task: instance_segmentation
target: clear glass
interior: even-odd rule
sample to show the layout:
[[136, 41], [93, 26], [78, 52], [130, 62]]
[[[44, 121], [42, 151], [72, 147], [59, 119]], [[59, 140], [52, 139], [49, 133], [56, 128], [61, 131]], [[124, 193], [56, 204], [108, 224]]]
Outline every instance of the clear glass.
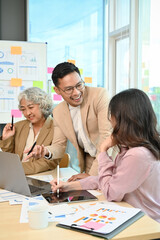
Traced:
[[139, 57], [138, 55], [139, 62], [138, 87], [146, 92], [149, 96], [151, 100], [154, 110], [156, 114], [159, 126], [160, 128], [160, 82], [159, 78], [160, 46], [160, 33], [158, 25], [157, 25], [160, 21], [160, 16], [159, 12], [160, 6], [160, 0], [149, 1], [151, 0], [140, 0], [139, 3]]
[[[103, 69], [103, 23], [104, 19], [103, 12], [103, 0], [28, 0], [29, 10], [29, 26], [28, 41], [37, 42], [47, 42], [47, 57], [48, 73], [49, 91], [51, 89], [55, 106], [62, 100], [59, 95], [57, 96], [53, 90], [53, 85], [51, 80], [51, 73], [54, 67], [59, 63], [66, 61], [70, 61], [76, 65], [80, 70], [82, 78], [87, 86], [104, 86]], [[72, 160], [70, 164], [75, 170], [79, 171], [77, 155], [76, 151], [72, 144], [68, 141], [66, 152], [69, 152]]]
[[116, 8], [116, 13], [115, 18], [116, 16], [115, 23], [115, 30], [116, 30], [125, 26], [129, 24], [130, 20], [130, 0], [116, 0], [115, 3], [116, 1], [115, 10]]
[[66, 61], [72, 61], [80, 69], [83, 80], [85, 80], [86, 84], [90, 86], [104, 86], [103, 71], [103, 0], [83, 0], [79, 1], [71, 0], [42, 0], [38, 1], [34, 0], [29, 0], [29, 31], [28, 40], [35, 42], [47, 42], [47, 54], [48, 58], [47, 61], [48, 67], [53, 68], [59, 63]]
[[120, 39], [116, 41], [116, 93], [117, 93], [125, 89], [129, 88], [129, 38], [123, 38], [125, 39]]

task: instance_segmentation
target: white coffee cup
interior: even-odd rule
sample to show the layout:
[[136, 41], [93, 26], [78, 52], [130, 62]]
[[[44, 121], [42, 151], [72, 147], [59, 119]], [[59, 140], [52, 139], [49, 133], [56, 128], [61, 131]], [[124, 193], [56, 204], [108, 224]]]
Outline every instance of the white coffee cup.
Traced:
[[33, 229], [42, 229], [47, 227], [48, 225], [48, 210], [47, 206], [43, 205], [37, 205], [29, 207], [28, 212], [28, 216], [29, 226]]

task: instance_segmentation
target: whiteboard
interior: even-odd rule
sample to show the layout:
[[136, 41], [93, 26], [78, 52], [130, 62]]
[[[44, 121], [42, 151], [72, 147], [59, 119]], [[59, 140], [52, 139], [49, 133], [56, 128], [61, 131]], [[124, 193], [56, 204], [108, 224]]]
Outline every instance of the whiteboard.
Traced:
[[39, 43], [16, 41], [0, 41], [0, 124], [7, 123], [11, 122], [11, 115], [15, 115], [15, 122], [24, 119], [18, 109], [18, 97], [19, 93], [29, 87], [39, 87], [46, 91], [47, 83], [47, 43]]

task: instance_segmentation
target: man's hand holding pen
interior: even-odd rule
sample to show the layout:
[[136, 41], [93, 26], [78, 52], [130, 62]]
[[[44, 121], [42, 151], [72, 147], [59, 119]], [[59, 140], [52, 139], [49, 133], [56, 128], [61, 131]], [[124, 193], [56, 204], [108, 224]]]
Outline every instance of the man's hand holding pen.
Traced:
[[43, 146], [45, 145], [35, 145], [31, 152], [30, 153], [31, 148], [24, 150], [24, 153], [27, 153], [27, 157], [23, 160], [24, 162], [31, 158], [32, 157], [37, 159], [42, 158], [48, 153], [48, 150]]

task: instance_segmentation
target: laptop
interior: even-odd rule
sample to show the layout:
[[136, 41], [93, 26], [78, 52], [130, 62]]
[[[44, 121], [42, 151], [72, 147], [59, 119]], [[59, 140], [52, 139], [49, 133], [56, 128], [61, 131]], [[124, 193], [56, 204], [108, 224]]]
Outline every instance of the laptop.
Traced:
[[30, 197], [39, 195], [43, 193], [47, 193], [47, 192], [51, 191], [51, 185], [47, 182], [36, 179], [34, 179], [30, 177], [25, 176], [25, 175], [22, 164], [20, 160], [19, 155], [12, 153], [4, 152], [0, 152], [0, 188], [1, 188]]

